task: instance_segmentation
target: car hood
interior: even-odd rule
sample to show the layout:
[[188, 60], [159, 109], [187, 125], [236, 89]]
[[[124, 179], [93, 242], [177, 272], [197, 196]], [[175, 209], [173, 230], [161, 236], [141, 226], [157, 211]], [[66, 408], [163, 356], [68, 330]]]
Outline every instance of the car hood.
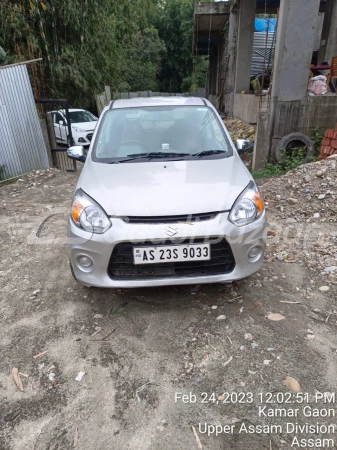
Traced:
[[95, 127], [96, 127], [97, 121], [93, 121], [91, 122], [73, 123], [71, 124], [72, 128], [78, 128], [87, 131], [94, 131]]
[[111, 216], [148, 216], [181, 215], [223, 211], [230, 210], [235, 200], [251, 180], [249, 173], [240, 159], [235, 156], [221, 159], [182, 161], [178, 161], [107, 164], [93, 162], [89, 156], [82, 171], [78, 186], [103, 207], [107, 214]]

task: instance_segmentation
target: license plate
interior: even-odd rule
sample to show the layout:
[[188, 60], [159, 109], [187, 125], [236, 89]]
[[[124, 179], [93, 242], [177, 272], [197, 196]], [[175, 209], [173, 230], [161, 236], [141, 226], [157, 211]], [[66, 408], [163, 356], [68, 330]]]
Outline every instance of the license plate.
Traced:
[[211, 258], [210, 250], [210, 246], [209, 242], [204, 244], [187, 244], [167, 246], [134, 247], [133, 252], [134, 260], [134, 264], [150, 264], [170, 262], [197, 261], [208, 260]]

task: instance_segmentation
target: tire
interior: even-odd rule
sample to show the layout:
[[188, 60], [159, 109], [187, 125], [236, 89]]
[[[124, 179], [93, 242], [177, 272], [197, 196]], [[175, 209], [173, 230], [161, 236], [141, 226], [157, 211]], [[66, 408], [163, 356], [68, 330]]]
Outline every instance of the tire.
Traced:
[[295, 146], [300, 147], [298, 146], [306, 147], [306, 155], [302, 163], [302, 164], [307, 163], [310, 157], [314, 156], [315, 150], [313, 141], [309, 137], [302, 133], [297, 132], [295, 133], [291, 133], [283, 137], [280, 141], [275, 151], [275, 158], [277, 162], [281, 162], [285, 159], [286, 155], [281, 151], [285, 148], [287, 153], [291, 153], [291, 145]]

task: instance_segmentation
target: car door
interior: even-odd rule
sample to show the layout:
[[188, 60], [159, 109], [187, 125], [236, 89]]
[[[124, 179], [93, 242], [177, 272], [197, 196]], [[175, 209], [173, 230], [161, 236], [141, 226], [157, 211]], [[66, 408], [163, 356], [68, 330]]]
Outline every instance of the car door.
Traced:
[[61, 138], [63, 143], [67, 144], [68, 131], [67, 122], [64, 114], [60, 113], [59, 114], [61, 115], [60, 126], [61, 134]]
[[60, 113], [56, 112], [53, 115], [54, 128], [55, 136], [57, 142], [60, 143], [62, 142], [61, 131], [61, 126], [60, 122], [62, 122], [62, 117]]
[[67, 131], [66, 122], [64, 117], [60, 112], [56, 112], [55, 114], [54, 112], [54, 128], [56, 140], [57, 142], [66, 144], [67, 142]]

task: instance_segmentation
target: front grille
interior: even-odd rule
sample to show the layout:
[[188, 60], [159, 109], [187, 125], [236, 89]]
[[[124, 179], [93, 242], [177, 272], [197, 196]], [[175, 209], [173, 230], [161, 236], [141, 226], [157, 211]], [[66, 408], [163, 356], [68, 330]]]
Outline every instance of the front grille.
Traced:
[[[191, 277], [215, 275], [226, 274], [232, 272], [235, 266], [235, 260], [230, 246], [226, 240], [222, 239], [220, 242], [212, 243], [212, 240], [197, 239], [192, 242], [188, 240], [178, 243], [200, 243], [211, 242], [211, 259], [206, 261], [190, 261], [140, 265], [134, 265], [133, 260], [133, 247], [148, 246], [156, 245], [152, 242], [145, 242], [140, 245], [129, 242], [118, 243], [114, 248], [109, 262], [108, 271], [108, 275], [115, 280], [124, 280], [147, 279], [181, 277]], [[160, 242], [160, 245], [172, 245], [173, 241]]]
[[123, 220], [128, 223], [134, 223], [141, 224], [139, 223], [148, 224], [168, 223], [189, 222], [194, 222], [205, 221], [213, 219], [220, 213], [218, 212], [210, 212], [212, 213], [207, 213], [184, 215], [162, 216], [135, 216], [123, 217]]
[[86, 137], [90, 142], [92, 140], [93, 134], [94, 133], [90, 133], [86, 135]]

